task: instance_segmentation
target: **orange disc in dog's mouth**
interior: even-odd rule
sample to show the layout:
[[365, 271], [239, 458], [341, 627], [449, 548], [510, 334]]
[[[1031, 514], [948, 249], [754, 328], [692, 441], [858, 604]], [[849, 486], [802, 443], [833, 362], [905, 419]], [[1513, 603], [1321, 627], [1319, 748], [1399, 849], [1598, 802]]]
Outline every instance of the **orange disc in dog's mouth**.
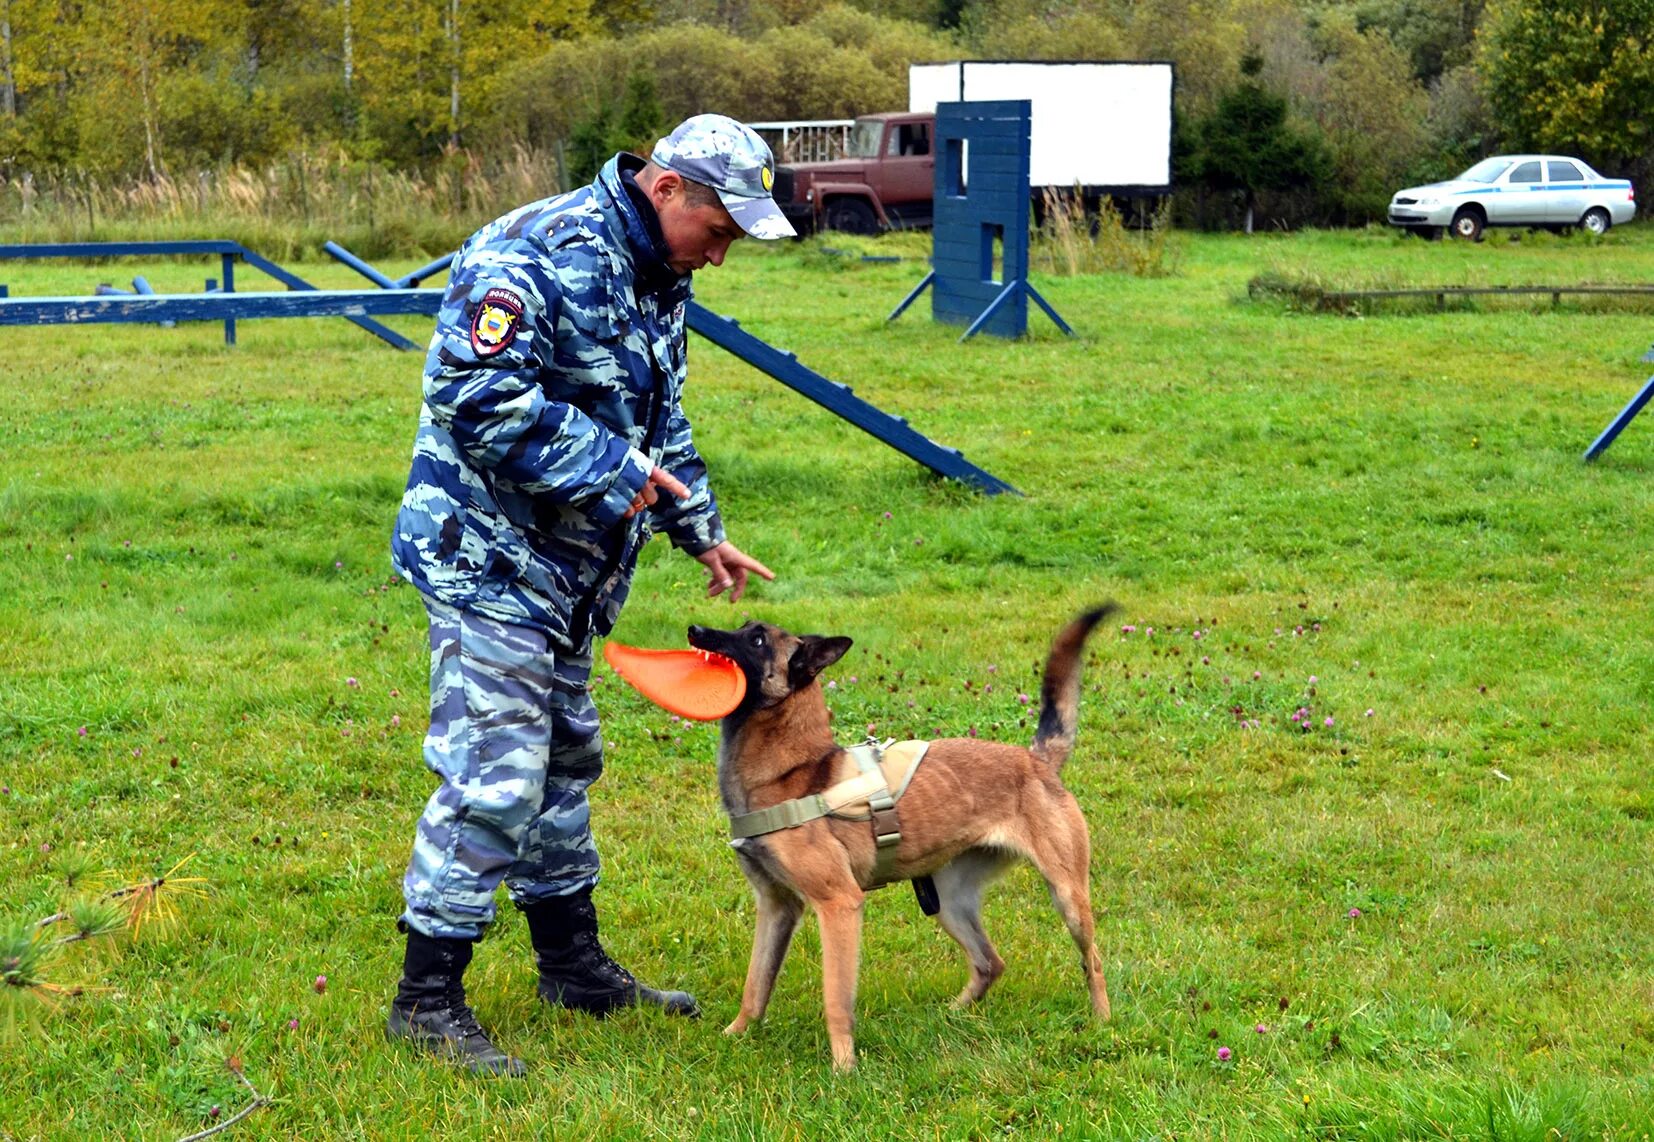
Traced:
[[743, 700], [747, 687], [745, 675], [734, 661], [724, 656], [696, 649], [645, 649], [608, 641], [604, 647], [604, 657], [616, 673], [651, 701], [672, 713], [694, 720], [715, 721], [731, 713]]

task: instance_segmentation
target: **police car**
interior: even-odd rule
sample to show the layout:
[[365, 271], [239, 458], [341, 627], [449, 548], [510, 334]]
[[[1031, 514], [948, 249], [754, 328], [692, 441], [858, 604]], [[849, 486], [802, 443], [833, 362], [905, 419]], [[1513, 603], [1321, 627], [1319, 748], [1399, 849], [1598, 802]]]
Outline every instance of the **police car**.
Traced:
[[1612, 226], [1629, 222], [1635, 214], [1634, 190], [1629, 180], [1604, 178], [1578, 158], [1552, 155], [1508, 155], [1485, 158], [1452, 180], [1400, 190], [1392, 199], [1388, 212], [1389, 224], [1433, 237], [1445, 229], [1455, 237], [1475, 241], [1488, 226], [1542, 227], [1560, 230], [1575, 226], [1594, 234], [1603, 234]]

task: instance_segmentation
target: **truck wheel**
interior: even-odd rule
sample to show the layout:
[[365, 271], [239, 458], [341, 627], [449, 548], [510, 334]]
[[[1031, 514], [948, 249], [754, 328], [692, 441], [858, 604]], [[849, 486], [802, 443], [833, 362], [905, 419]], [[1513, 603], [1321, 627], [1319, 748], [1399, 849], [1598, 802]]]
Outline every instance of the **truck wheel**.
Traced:
[[859, 235], [873, 235], [878, 229], [876, 217], [870, 205], [862, 200], [854, 198], [838, 198], [827, 204], [824, 219], [824, 228]]

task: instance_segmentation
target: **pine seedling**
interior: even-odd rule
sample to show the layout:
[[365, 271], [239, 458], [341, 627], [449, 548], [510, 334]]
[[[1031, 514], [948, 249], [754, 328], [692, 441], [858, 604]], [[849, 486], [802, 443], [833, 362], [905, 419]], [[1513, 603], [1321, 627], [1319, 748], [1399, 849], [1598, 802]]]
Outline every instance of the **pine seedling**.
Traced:
[[11, 926], [0, 931], [0, 1041], [14, 1041], [21, 1025], [39, 1031], [38, 1012], [41, 1005], [56, 1008], [55, 995], [71, 990], [52, 983], [46, 978], [57, 957], [61, 946], [54, 940], [42, 937], [40, 925]]
[[[178, 918], [174, 901], [181, 896], [205, 896], [205, 878], [178, 876], [178, 872], [192, 857], [185, 857], [160, 876], [141, 879], [96, 894], [74, 898], [58, 911], [33, 922], [0, 929], [0, 1041], [12, 1042], [22, 1024], [38, 1031], [39, 1008], [56, 1009], [58, 995], [79, 995], [83, 988], [55, 983], [51, 978], [67, 945], [111, 937], [126, 929], [135, 940], [146, 924], [168, 926]], [[56, 864], [53, 877], [66, 889], [83, 888], [108, 879], [82, 855], [64, 855]]]

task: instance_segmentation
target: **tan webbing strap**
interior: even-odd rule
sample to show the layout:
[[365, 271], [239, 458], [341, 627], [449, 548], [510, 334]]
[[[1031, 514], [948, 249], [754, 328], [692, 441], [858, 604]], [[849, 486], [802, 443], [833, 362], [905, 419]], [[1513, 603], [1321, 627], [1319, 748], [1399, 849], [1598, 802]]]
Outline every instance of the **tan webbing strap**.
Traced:
[[878, 788], [867, 795], [875, 843], [875, 863], [872, 878], [872, 883], [881, 884], [888, 881], [894, 864], [897, 846], [901, 839], [900, 825], [894, 798], [880, 766], [884, 749], [880, 746], [869, 743], [850, 748], [848, 752], [856, 761], [864, 776], [878, 775]]
[[787, 801], [764, 809], [733, 816], [730, 821], [732, 839], [738, 840], [798, 826], [827, 815], [831, 810], [822, 794]]
[[[931, 742], [920, 740], [896, 743], [893, 748], [890, 742], [884, 746], [885, 755], [881, 762], [881, 768], [885, 769], [886, 782], [892, 787], [894, 800], [899, 801], [905, 793], [928, 749]], [[903, 759], [907, 759], [907, 765], [899, 780], [892, 780], [891, 765], [898, 765]]]
[[791, 800], [763, 809], [731, 817], [731, 835], [733, 839], [742, 839], [797, 826], [824, 816], [833, 815], [846, 806], [867, 802], [874, 795], [887, 787], [883, 774], [875, 770], [838, 783], [821, 793]]

